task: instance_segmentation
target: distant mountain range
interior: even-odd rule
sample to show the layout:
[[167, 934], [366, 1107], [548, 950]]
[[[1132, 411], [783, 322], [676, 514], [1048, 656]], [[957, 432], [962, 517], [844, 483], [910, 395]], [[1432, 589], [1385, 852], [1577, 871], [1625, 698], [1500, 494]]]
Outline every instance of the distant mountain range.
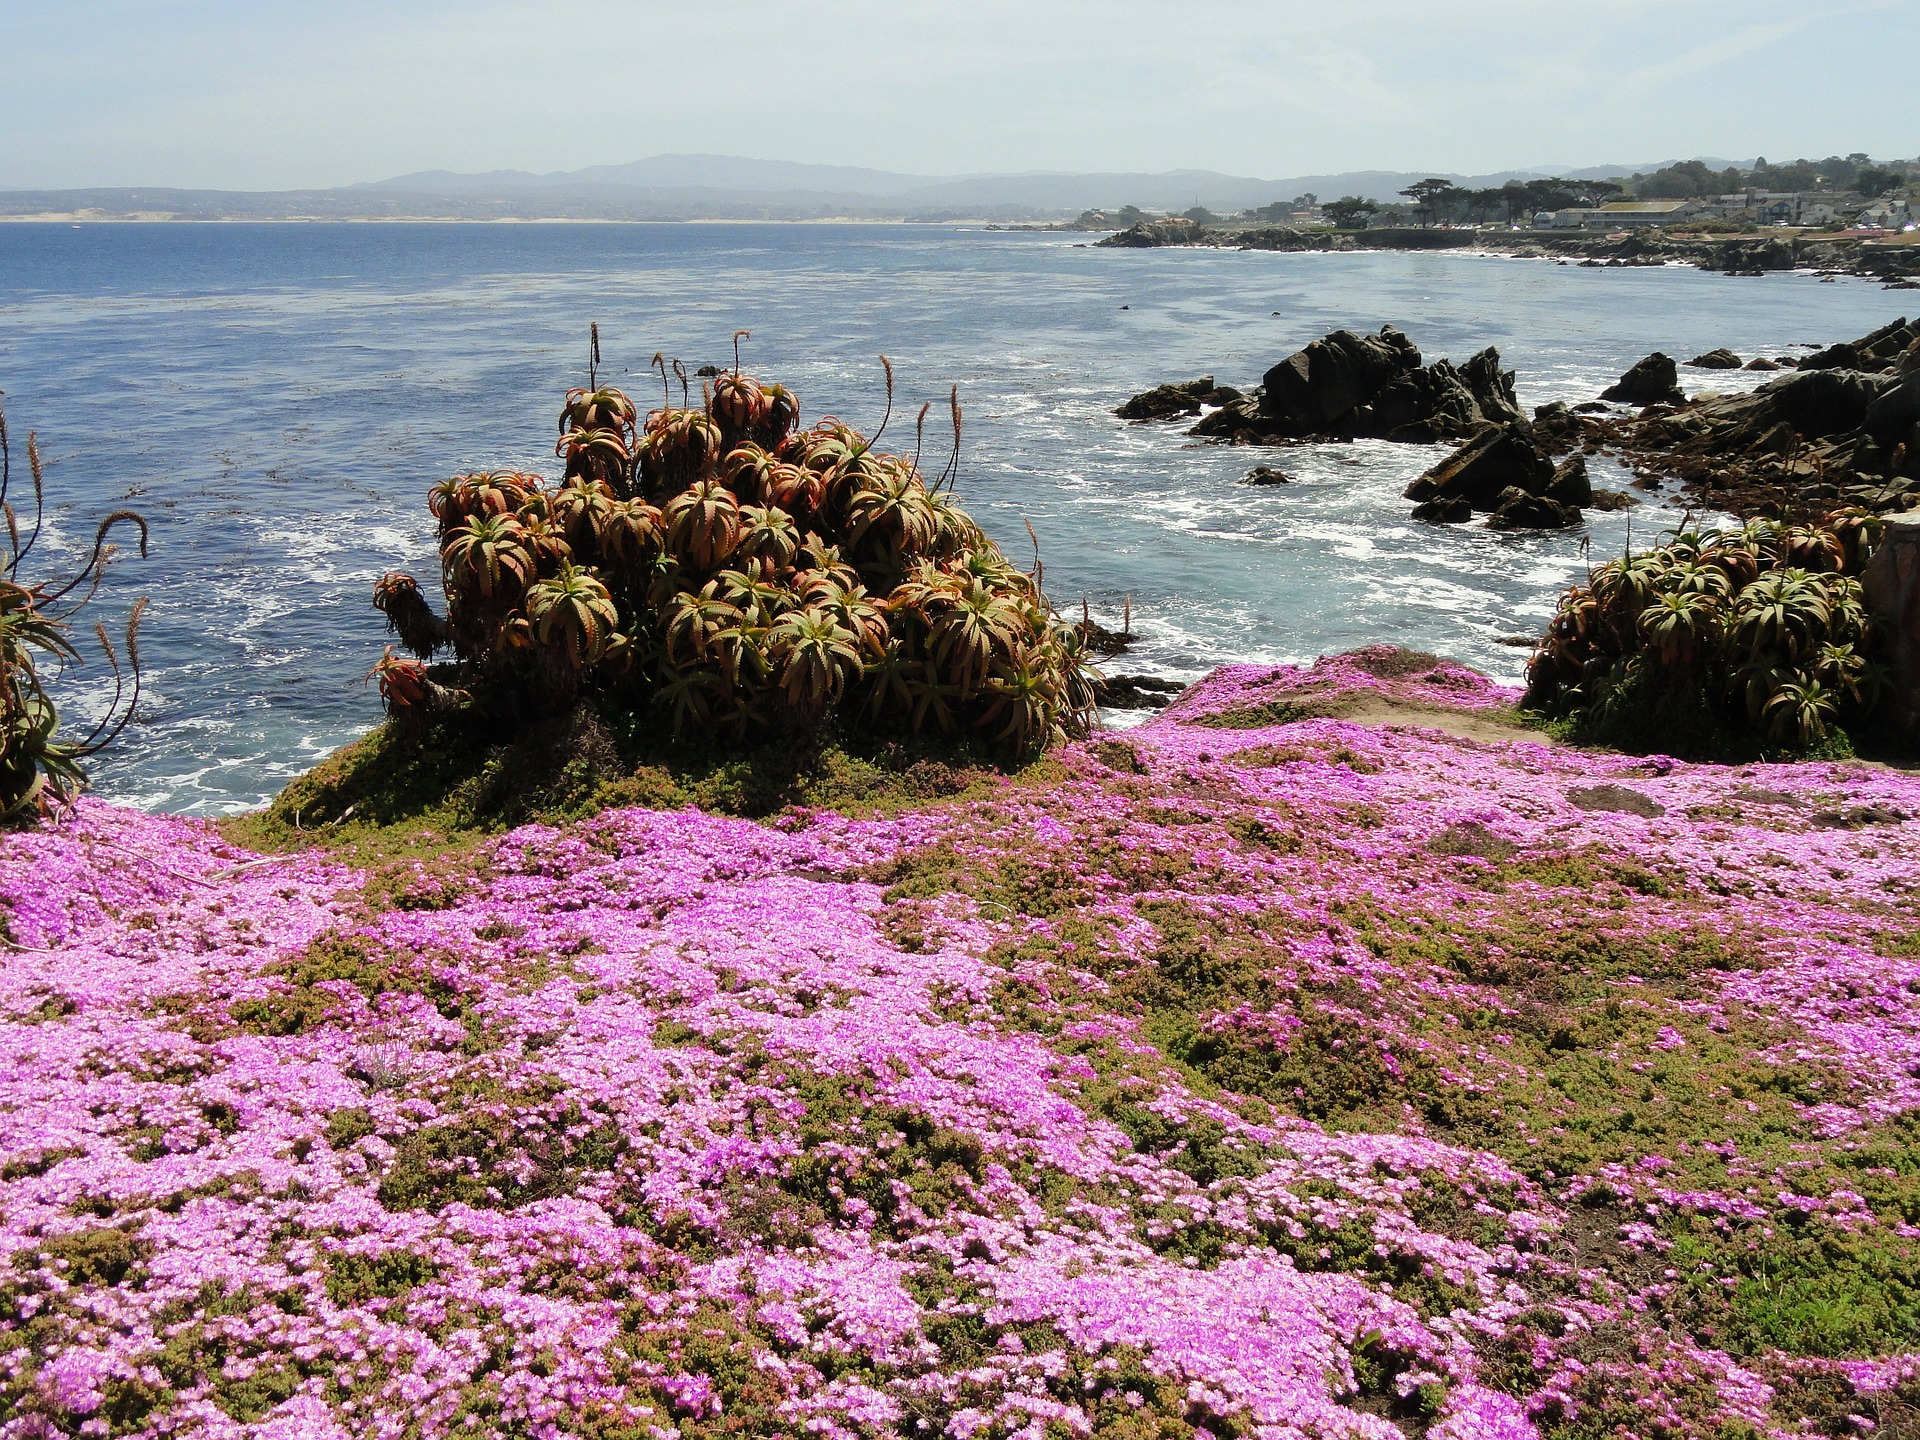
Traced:
[[1206, 171], [987, 174], [942, 177], [712, 155], [676, 154], [551, 174], [507, 170], [470, 174], [431, 170], [338, 188], [288, 191], [216, 191], [147, 187], [62, 190], [0, 190], [0, 217], [143, 218], [197, 220], [381, 219], [548, 220], [815, 220], [819, 219], [1040, 221], [1069, 218], [1088, 208], [1180, 210], [1196, 205], [1232, 213], [1313, 192], [1323, 200], [1349, 194], [1391, 202], [1402, 188], [1433, 174], [1474, 189], [1551, 175], [1593, 180], [1650, 171], [1668, 162], [1569, 169], [1536, 168], [1473, 176], [1430, 171], [1359, 171], [1268, 180]]

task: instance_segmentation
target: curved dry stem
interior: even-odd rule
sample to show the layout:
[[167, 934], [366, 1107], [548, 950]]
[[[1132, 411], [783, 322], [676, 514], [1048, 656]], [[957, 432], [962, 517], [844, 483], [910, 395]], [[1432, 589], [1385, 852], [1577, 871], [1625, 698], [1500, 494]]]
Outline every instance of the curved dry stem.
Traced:
[[915, 473], [919, 474], [921, 458], [924, 442], [924, 429], [927, 417], [931, 407], [931, 402], [925, 402], [919, 410], [916, 422], [916, 446], [913, 464]]
[[894, 401], [894, 373], [890, 358], [883, 353], [879, 357], [885, 375], [886, 397], [886, 406], [882, 421], [868, 442], [867, 448], [871, 450], [876, 448], [890, 420]]
[[17, 526], [10, 531], [14, 541], [12, 556], [8, 569], [10, 575], [15, 572], [35, 545], [42, 531], [44, 515], [44, 484], [43, 461], [38, 445], [36, 432], [29, 432], [27, 450], [35, 496], [35, 515], [32, 530], [23, 547], [17, 541]]
[[114, 673], [115, 695], [102, 721], [76, 748], [76, 754], [89, 755], [96, 753], [117, 739], [136, 713], [142, 686], [142, 674], [138, 648], [138, 630], [150, 599], [143, 596], [135, 604], [128, 621], [123, 641], [127, 656], [125, 671], [132, 678], [132, 695], [125, 709], [115, 718], [124, 685], [123, 670], [103, 623], [96, 626], [96, 633]]
[[147, 557], [149, 532], [146, 520], [136, 511], [122, 510], [111, 513], [103, 519], [97, 530], [92, 552], [86, 564], [65, 586], [44, 596], [41, 603], [50, 604], [62, 598], [102, 567], [114, 548], [106, 545], [107, 534], [114, 525], [121, 523], [133, 523], [139, 529], [139, 553], [142, 559]]
[[953, 437], [953, 450], [934, 487], [936, 493], [943, 481], [950, 491], [958, 478], [963, 425], [963, 411], [958, 398], [957, 383], [950, 388], [949, 405]]
[[734, 378], [738, 379], [741, 373], [740, 342], [743, 338], [750, 339], [751, 335], [750, 331], [743, 329], [734, 331], [732, 339], [734, 352]]

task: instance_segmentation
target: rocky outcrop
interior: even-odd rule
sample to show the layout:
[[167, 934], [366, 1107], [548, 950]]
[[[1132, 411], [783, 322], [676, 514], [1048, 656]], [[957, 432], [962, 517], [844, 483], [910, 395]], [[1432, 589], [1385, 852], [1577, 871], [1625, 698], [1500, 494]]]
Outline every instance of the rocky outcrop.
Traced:
[[1598, 416], [1547, 406], [1536, 414], [1536, 434], [1552, 452], [1612, 450], [1627, 459], [1643, 476], [1677, 478], [1716, 509], [1814, 519], [1837, 507], [1854, 505], [1886, 513], [1920, 506], [1920, 326], [1902, 318], [1857, 340], [1827, 347], [1746, 394], [1708, 394], [1638, 416]]
[[1230, 442], [1267, 444], [1314, 439], [1379, 438], [1412, 443], [1466, 437], [1485, 424], [1508, 424], [1521, 418], [1515, 395], [1513, 372], [1502, 370], [1497, 349], [1486, 349], [1457, 367], [1445, 359], [1423, 367], [1419, 349], [1391, 324], [1374, 335], [1342, 329], [1317, 340], [1270, 368], [1255, 391], [1206, 416], [1191, 432], [1197, 436]]
[[1855, 341], [1840, 343], [1817, 351], [1801, 359], [1797, 367], [1802, 370], [1834, 369], [1875, 370], [1895, 363], [1901, 355], [1915, 340], [1920, 327], [1903, 317]]
[[1170, 383], [1136, 395], [1114, 410], [1114, 415], [1129, 421], [1161, 420], [1202, 414], [1203, 407], [1224, 405], [1240, 398], [1240, 392], [1230, 387], [1217, 387], [1211, 375], [1193, 381]]
[[1580, 523], [1582, 508], [1595, 500], [1584, 456], [1575, 455], [1556, 466], [1548, 456], [1533, 426], [1523, 421], [1485, 426], [1466, 444], [1406, 488], [1405, 497], [1417, 501], [1412, 518], [1438, 523], [1463, 523], [1477, 512], [1487, 512], [1489, 528], [1505, 530], [1564, 528]]
[[1101, 248], [1155, 248], [1172, 245], [1194, 244], [1206, 234], [1205, 227], [1193, 220], [1182, 217], [1165, 217], [1140, 221], [1128, 229], [1094, 243]]
[[1718, 348], [1696, 356], [1685, 364], [1690, 368], [1721, 370], [1731, 370], [1741, 368], [1742, 363], [1738, 355], [1726, 348]]
[[1500, 506], [1504, 493], [1510, 489], [1543, 494], [1555, 474], [1553, 464], [1535, 443], [1529, 426], [1486, 426], [1479, 434], [1406, 488], [1405, 497], [1418, 502], [1439, 501], [1465, 501], [1473, 510], [1490, 511]]
[[1685, 398], [1679, 387], [1675, 362], [1664, 353], [1654, 352], [1635, 364], [1616, 383], [1601, 393], [1601, 400], [1617, 403], [1643, 406], [1659, 404], [1677, 404]]
[[1122, 675], [1102, 676], [1094, 682], [1095, 699], [1101, 708], [1126, 710], [1163, 709], [1188, 687], [1184, 683], [1142, 675]]
[[1555, 467], [1544, 488], [1545, 497], [1563, 505], [1579, 509], [1595, 504], [1595, 496], [1584, 455], [1573, 455]]
[[1882, 712], [1896, 738], [1909, 742], [1920, 741], [1920, 518], [1888, 526], [1861, 579], [1869, 609], [1884, 619], [1889, 685]]

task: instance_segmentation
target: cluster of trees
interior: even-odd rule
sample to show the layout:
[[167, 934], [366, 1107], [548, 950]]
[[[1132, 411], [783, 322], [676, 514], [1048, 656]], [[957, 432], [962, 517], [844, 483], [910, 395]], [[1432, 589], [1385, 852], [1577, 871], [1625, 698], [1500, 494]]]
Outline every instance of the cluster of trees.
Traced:
[[[1401, 190], [1416, 223], [1431, 225], [1446, 222], [1482, 223], [1497, 220], [1513, 223], [1540, 210], [1602, 203], [1620, 196], [1625, 188], [1615, 181], [1575, 180], [1552, 177], [1524, 181], [1512, 180], [1499, 187], [1466, 188], [1440, 177], [1430, 177]], [[1321, 207], [1331, 224], [1343, 229], [1359, 227], [1384, 208], [1377, 203], [1360, 196], [1344, 196]]]
[[1761, 156], [1750, 169], [1733, 166], [1717, 171], [1698, 160], [1682, 162], [1630, 178], [1634, 194], [1647, 199], [1683, 199], [1733, 193], [1751, 187], [1762, 191], [1791, 192], [1825, 190], [1850, 191], [1874, 198], [1903, 188], [1912, 181], [1915, 166], [1898, 162], [1874, 162], [1863, 151], [1848, 155], [1773, 164]]

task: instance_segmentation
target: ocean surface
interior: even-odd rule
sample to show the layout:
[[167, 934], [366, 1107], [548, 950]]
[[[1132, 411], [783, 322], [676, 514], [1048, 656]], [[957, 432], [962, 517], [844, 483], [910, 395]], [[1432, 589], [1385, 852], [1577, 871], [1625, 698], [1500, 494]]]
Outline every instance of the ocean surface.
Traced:
[[[1204, 374], [1247, 388], [1275, 361], [1332, 328], [1398, 324], [1430, 359], [1498, 345], [1527, 405], [1588, 399], [1650, 349], [1685, 357], [1723, 344], [1748, 357], [1854, 337], [1902, 312], [1871, 282], [1786, 275], [1734, 280], [1687, 269], [1600, 269], [1460, 254], [1277, 255], [1204, 250], [1102, 251], [1071, 235], [877, 225], [42, 225], [0, 224], [0, 380], [21, 476], [26, 431], [37, 430], [49, 460], [49, 534], [27, 567], [37, 577], [71, 564], [107, 510], [133, 505], [153, 522], [150, 557], [123, 556], [87, 619], [119, 623], [137, 595], [153, 597], [141, 640], [146, 686], [135, 722], [94, 768], [98, 794], [146, 808], [216, 815], [262, 804], [291, 777], [377, 721], [378, 699], [363, 677], [385, 642], [368, 590], [385, 569], [437, 572], [425, 489], [452, 472], [503, 465], [552, 471], [557, 407], [567, 387], [584, 382], [589, 322], [601, 324], [605, 377], [656, 405], [655, 350], [696, 365], [730, 360], [729, 335], [747, 328], [746, 367], [797, 391], [807, 423], [829, 413], [870, 430], [884, 409], [879, 352], [894, 359], [900, 395], [888, 446], [912, 443], [912, 412], [957, 382], [966, 411], [960, 497], [1013, 558], [1031, 559], [1027, 521], [1039, 536], [1047, 588], [1060, 608], [1115, 623], [1128, 596], [1141, 643], [1111, 668], [1189, 679], [1227, 661], [1297, 661], [1378, 641], [1436, 650], [1514, 682], [1527, 654], [1502, 639], [1538, 632], [1559, 593], [1589, 562], [1650, 538], [1679, 516], [1658, 497], [1565, 534], [1519, 535], [1411, 523], [1400, 490], [1446, 450], [1373, 442], [1273, 451], [1198, 446], [1176, 425], [1125, 426], [1109, 410], [1138, 389]], [[96, 660], [58, 683], [71, 717], [97, 713], [105, 670]], [[1296, 477], [1292, 486], [1253, 489], [1234, 482], [1263, 461]], [[1745, 387], [1765, 377], [1682, 371], [1693, 389]], [[945, 454], [944, 429], [928, 425], [934, 467]]]

